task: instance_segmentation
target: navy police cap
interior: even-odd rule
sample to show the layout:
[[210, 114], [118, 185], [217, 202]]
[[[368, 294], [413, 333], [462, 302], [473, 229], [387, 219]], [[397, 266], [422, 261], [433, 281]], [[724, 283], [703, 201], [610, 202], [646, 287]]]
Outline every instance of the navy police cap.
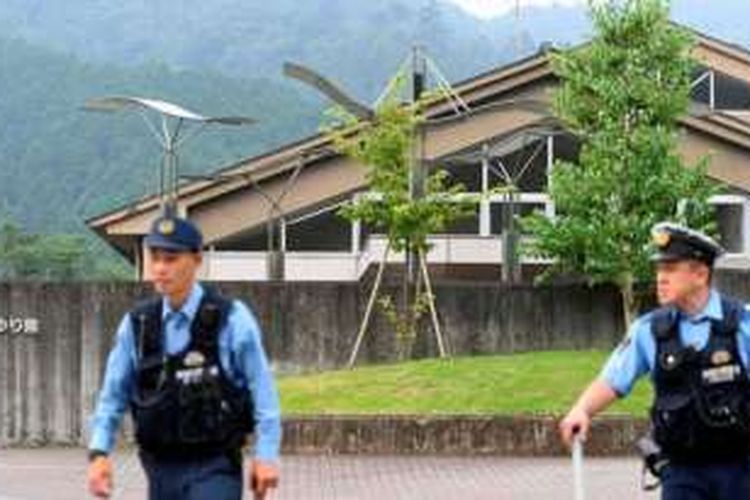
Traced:
[[161, 249], [178, 252], [187, 251], [200, 251], [203, 245], [203, 238], [201, 232], [193, 223], [186, 219], [170, 215], [163, 215], [154, 221], [148, 234], [145, 238], [145, 243], [147, 247], [155, 249]]
[[667, 222], [663, 222], [652, 226], [652, 241], [657, 250], [652, 257], [652, 261], [663, 262], [685, 260], [697, 260], [712, 266], [717, 257], [724, 253], [724, 249], [714, 240], [703, 233], [678, 224]]

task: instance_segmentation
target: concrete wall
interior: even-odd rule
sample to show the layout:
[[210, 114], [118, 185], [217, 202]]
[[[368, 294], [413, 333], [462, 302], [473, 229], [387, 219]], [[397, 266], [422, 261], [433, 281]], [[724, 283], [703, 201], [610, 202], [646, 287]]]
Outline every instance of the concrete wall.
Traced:
[[[558, 438], [558, 417], [547, 415], [510, 416], [506, 415], [460, 415], [438, 416], [400, 415], [344, 416], [291, 417], [284, 420], [284, 438], [282, 452], [286, 454], [343, 454], [388, 455], [417, 454], [440, 455], [548, 456], [568, 454]], [[612, 456], [634, 454], [634, 442], [644, 434], [648, 426], [643, 418], [636, 419], [624, 416], [605, 416], [594, 420], [586, 448], [587, 455]]]
[[[149, 292], [142, 284], [16, 284], [0, 284], [0, 444], [73, 443], [81, 441], [86, 420], [92, 409], [116, 326], [133, 301]], [[447, 341], [454, 354], [500, 353], [554, 349], [609, 348], [620, 339], [618, 295], [614, 289], [565, 286], [508, 288], [497, 285], [472, 285], [443, 284], [436, 287], [438, 306]], [[290, 372], [339, 367], [349, 355], [368, 294], [357, 284], [318, 283], [270, 284], [223, 283], [218, 286], [225, 292], [251, 303], [264, 330], [264, 342], [274, 365], [279, 371]], [[395, 359], [395, 340], [387, 321], [378, 314], [363, 344], [360, 359], [361, 364]], [[413, 353], [416, 358], [436, 354], [436, 344], [429, 328], [424, 328], [416, 341]], [[743, 275], [726, 281], [740, 296], [749, 297], [750, 283]]]

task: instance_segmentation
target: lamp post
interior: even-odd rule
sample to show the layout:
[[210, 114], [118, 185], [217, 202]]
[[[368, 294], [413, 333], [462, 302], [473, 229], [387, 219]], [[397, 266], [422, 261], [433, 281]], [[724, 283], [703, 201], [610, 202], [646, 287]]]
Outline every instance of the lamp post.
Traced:
[[[162, 158], [159, 174], [159, 189], [160, 207], [165, 215], [177, 215], [179, 173], [178, 148], [195, 136], [208, 125], [242, 126], [254, 124], [256, 120], [247, 117], [237, 116], [207, 117], [166, 101], [141, 97], [127, 96], [107, 96], [87, 100], [82, 109], [88, 111], [105, 112], [136, 111], [140, 114], [150, 131], [162, 148]], [[148, 112], [156, 112], [160, 119], [156, 124], [150, 117]], [[189, 124], [198, 125], [190, 129], [186, 129]]]

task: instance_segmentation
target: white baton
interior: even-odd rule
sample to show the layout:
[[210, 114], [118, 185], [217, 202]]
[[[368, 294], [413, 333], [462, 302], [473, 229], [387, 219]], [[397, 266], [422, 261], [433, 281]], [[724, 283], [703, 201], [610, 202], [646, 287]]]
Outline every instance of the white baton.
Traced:
[[583, 466], [583, 443], [580, 435], [576, 434], [573, 439], [572, 448], [572, 458], [574, 482], [574, 500], [585, 500], [584, 489]]
[[119, 471], [115, 471], [115, 477], [120, 483], [109, 500], [118, 500], [124, 497], [125, 492], [136, 474], [138, 473], [136, 465], [137, 460], [136, 458], [137, 452], [133, 450], [126, 453], [126, 456], [125, 456]]

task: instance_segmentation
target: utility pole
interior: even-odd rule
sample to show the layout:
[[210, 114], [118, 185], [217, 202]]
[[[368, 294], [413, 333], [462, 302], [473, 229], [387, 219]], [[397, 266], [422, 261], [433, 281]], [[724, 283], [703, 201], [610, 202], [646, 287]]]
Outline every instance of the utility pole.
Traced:
[[[424, 130], [423, 126], [416, 126], [412, 143], [413, 147], [409, 161], [409, 194], [412, 199], [419, 199], [424, 196], [426, 175], [422, 159], [423, 158]], [[425, 88], [426, 64], [419, 45], [414, 45], [412, 52], [412, 78], [411, 99], [412, 105], [417, 106]], [[419, 271], [418, 262], [418, 256], [416, 251], [409, 251], [405, 254], [407, 282], [413, 284]]]
[[[503, 232], [502, 236], [503, 250], [502, 281], [511, 284], [520, 282], [521, 277], [521, 272], [518, 251], [518, 241], [519, 235], [517, 234], [515, 221], [516, 213], [516, 185], [511, 185], [507, 195], [504, 210], [502, 210], [503, 222]], [[515, 52], [515, 58], [519, 60], [522, 55], [522, 39], [523, 35], [521, 17], [521, 0], [515, 0], [514, 12], [515, 24], [514, 42]]]

